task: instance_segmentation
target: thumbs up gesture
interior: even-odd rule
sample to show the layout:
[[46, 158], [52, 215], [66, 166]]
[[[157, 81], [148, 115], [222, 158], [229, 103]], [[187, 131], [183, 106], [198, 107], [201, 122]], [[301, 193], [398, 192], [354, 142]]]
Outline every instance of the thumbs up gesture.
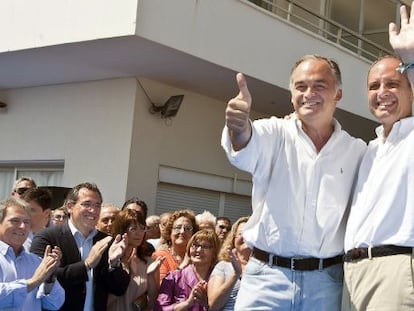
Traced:
[[225, 113], [226, 124], [230, 132], [230, 136], [233, 146], [234, 150], [239, 150], [246, 146], [251, 136], [251, 127], [249, 119], [251, 107], [251, 101], [252, 103], [251, 95], [248, 89], [246, 79], [242, 73], [238, 73], [236, 76], [239, 92], [237, 96], [231, 99], [228, 103], [226, 108]]

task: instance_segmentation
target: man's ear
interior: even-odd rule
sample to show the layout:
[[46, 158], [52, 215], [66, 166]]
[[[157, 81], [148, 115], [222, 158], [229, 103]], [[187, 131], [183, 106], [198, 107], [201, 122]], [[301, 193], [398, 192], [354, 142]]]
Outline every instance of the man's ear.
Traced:
[[342, 89], [337, 89], [335, 97], [336, 102], [337, 101], [341, 100], [342, 96]]

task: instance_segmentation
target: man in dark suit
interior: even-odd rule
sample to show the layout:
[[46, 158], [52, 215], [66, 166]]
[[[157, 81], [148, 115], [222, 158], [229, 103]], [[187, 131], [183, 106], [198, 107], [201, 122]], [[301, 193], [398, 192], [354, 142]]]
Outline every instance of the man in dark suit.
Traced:
[[69, 192], [65, 203], [70, 215], [68, 222], [64, 225], [47, 228], [35, 235], [31, 247], [31, 252], [42, 256], [47, 245], [60, 247], [63, 254], [60, 267], [56, 270], [56, 277], [65, 290], [65, 303], [60, 310], [75, 311], [105, 311], [108, 292], [117, 295], [124, 294], [131, 278], [119, 263], [127, 242], [125, 237], [117, 236], [113, 242], [111, 237], [95, 228], [99, 217], [102, 201], [101, 192], [95, 184], [83, 183], [76, 186]]

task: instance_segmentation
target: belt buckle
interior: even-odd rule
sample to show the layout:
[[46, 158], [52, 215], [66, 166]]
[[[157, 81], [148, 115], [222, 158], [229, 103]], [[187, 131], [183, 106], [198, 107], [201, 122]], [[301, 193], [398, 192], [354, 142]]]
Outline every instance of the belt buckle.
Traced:
[[295, 262], [296, 260], [300, 260], [304, 258], [302, 257], [292, 257], [290, 260], [290, 268], [292, 271], [296, 271], [295, 266]]
[[351, 251], [351, 261], [357, 260], [361, 258], [363, 254], [363, 250], [360, 248], [353, 248]]

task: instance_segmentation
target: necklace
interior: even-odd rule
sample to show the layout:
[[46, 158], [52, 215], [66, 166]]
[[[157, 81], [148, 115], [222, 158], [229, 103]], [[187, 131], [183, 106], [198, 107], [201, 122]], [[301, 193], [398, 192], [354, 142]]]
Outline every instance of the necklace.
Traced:
[[181, 256], [178, 254], [170, 247], [169, 250], [170, 253], [177, 264], [180, 264], [181, 262]]

